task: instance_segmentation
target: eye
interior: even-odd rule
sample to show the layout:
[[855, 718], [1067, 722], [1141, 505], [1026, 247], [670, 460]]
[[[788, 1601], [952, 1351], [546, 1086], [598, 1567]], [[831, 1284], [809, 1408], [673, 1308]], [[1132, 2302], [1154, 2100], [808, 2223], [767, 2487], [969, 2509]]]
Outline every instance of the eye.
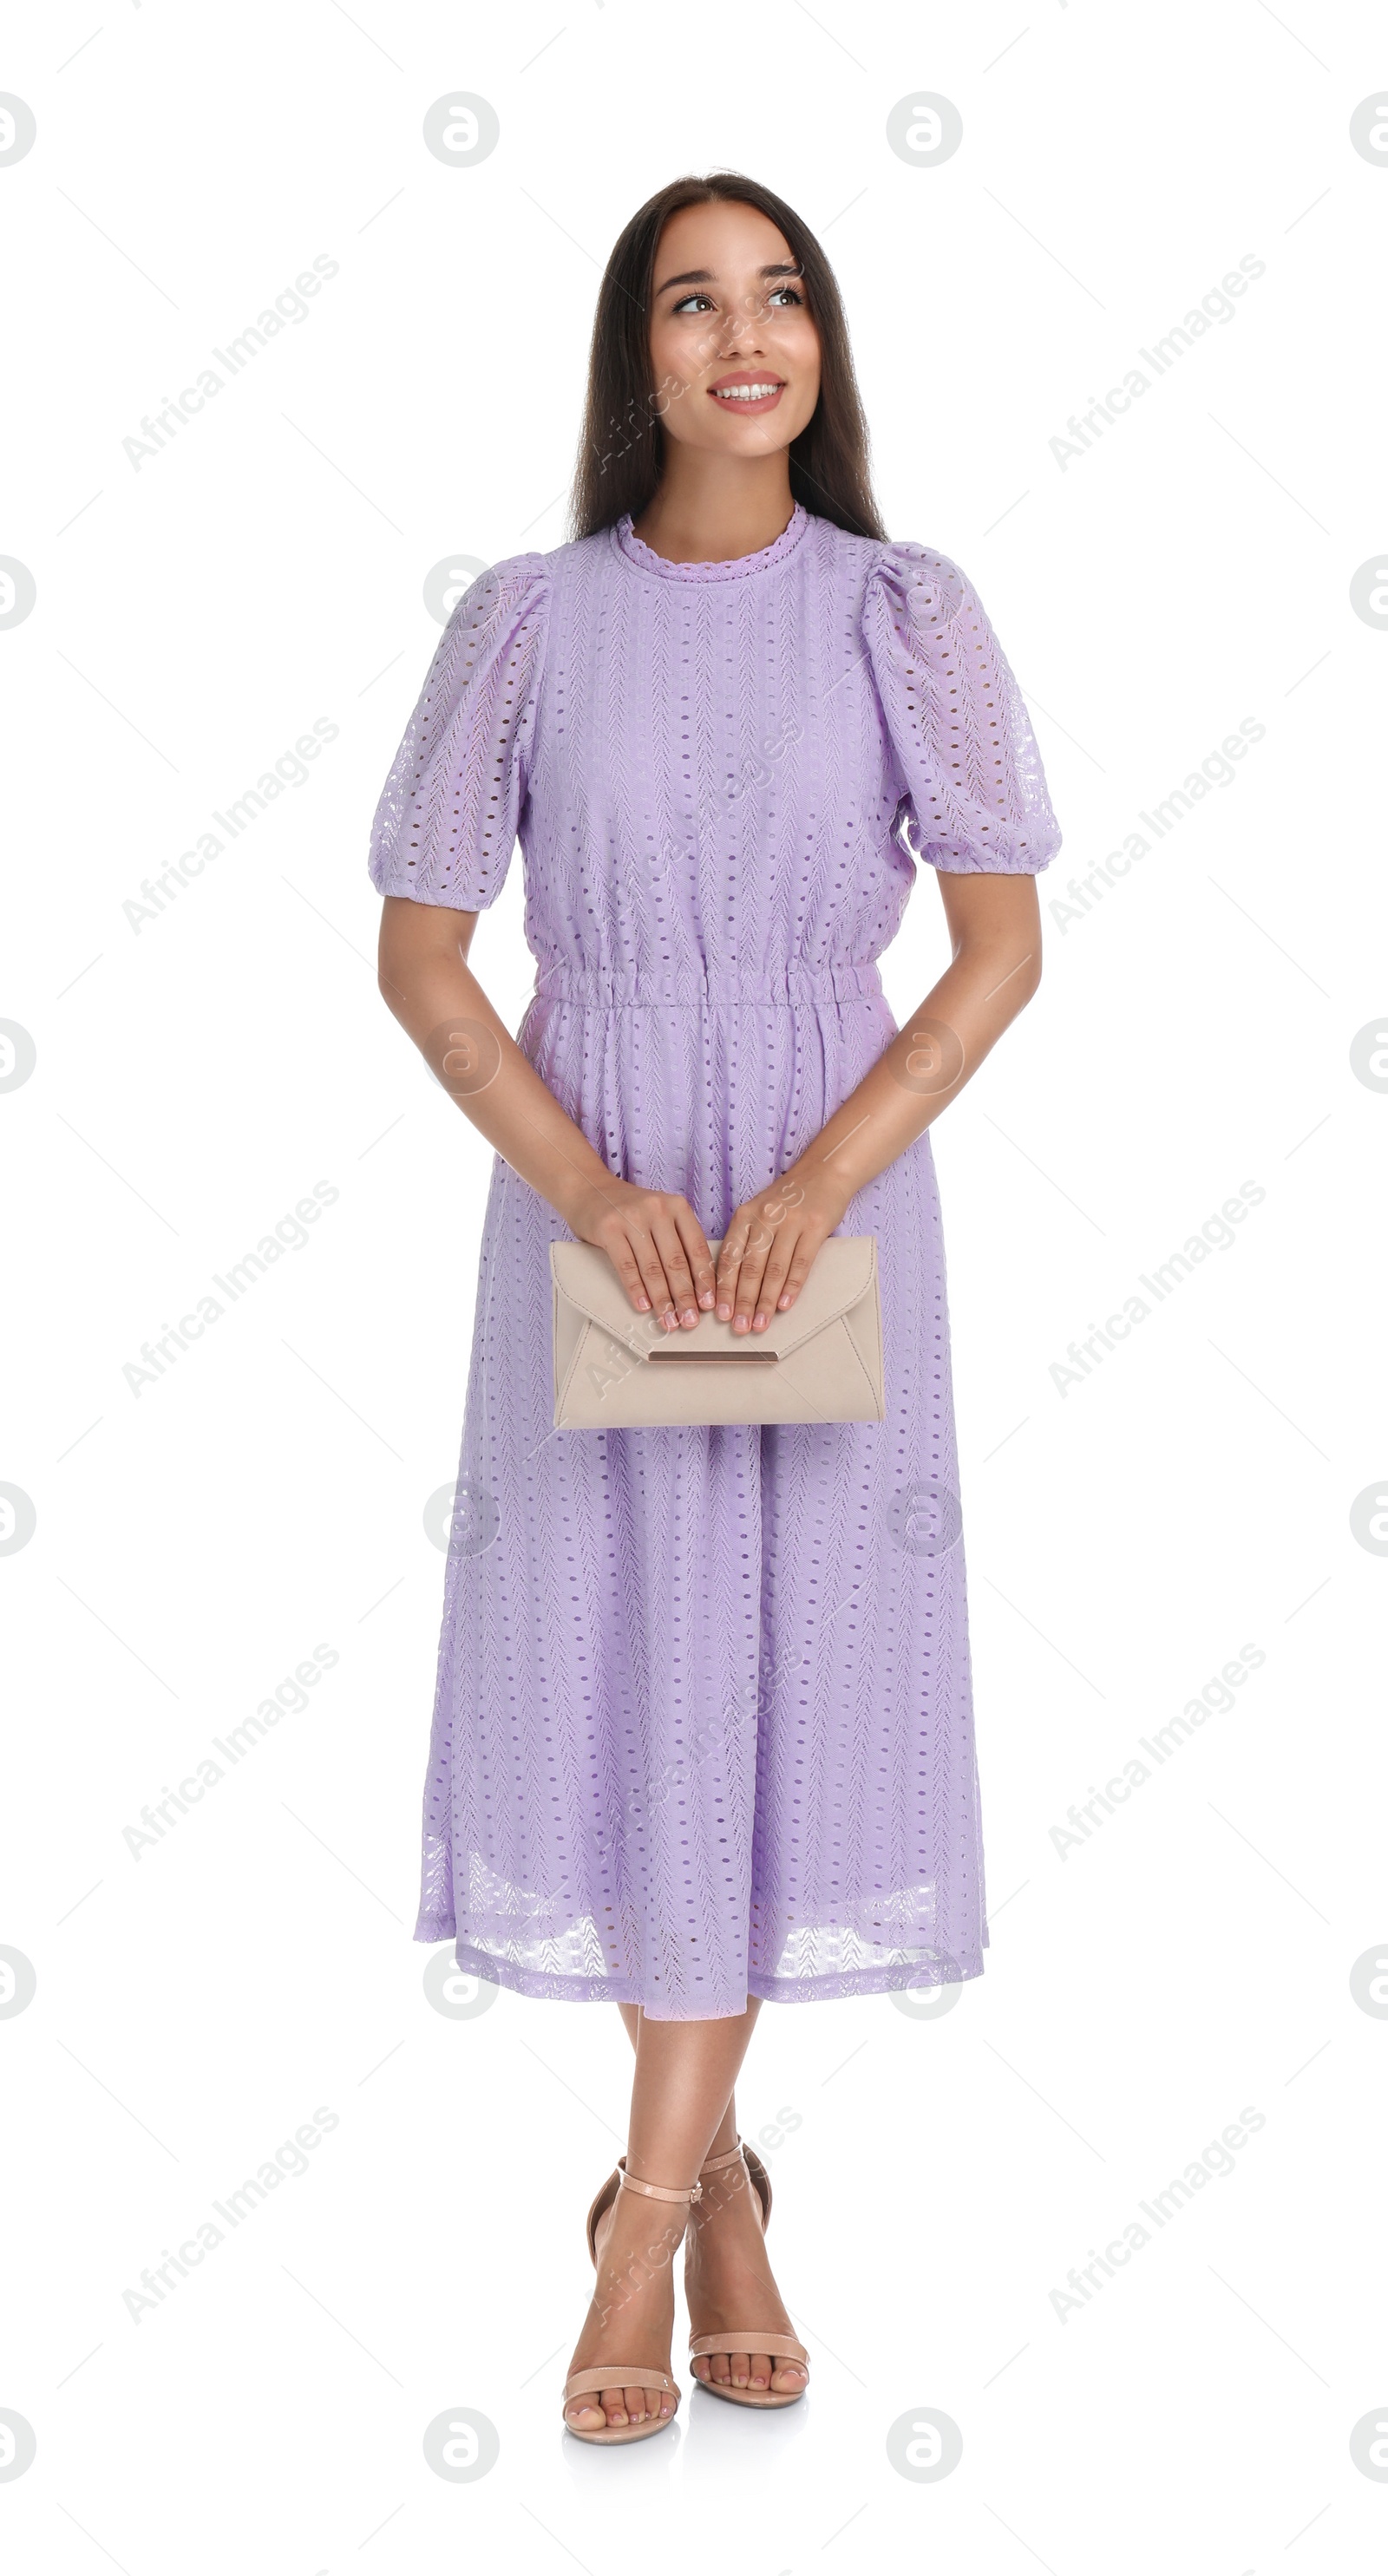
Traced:
[[695, 290], [681, 299], [671, 308], [672, 314], [680, 314], [697, 304], [710, 305], [711, 299], [701, 290]]
[[792, 304], [803, 305], [805, 299], [799, 290], [791, 286], [787, 286], [773, 291], [767, 300], [774, 303], [778, 297], [783, 295], [789, 298]]

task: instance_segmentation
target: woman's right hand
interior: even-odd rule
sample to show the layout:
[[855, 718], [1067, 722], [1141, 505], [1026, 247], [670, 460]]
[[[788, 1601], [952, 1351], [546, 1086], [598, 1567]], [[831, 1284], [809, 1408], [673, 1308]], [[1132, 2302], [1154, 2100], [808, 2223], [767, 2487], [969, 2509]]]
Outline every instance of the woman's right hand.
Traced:
[[580, 1239], [606, 1252], [635, 1310], [655, 1313], [668, 1328], [696, 1326], [700, 1310], [712, 1310], [716, 1291], [715, 1266], [704, 1231], [684, 1195], [644, 1189], [612, 1177], [588, 1190], [569, 1219], [571, 1230]]

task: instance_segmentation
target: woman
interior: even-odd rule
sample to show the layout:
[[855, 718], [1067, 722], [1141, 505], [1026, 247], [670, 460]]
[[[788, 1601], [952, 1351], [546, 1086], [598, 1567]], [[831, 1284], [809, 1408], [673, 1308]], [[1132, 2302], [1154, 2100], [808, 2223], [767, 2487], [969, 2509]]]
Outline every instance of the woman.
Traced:
[[[673, 2258], [683, 2236], [694, 2377], [734, 2403], [794, 2403], [809, 2372], [765, 2256], [770, 2184], [737, 2140], [733, 2092], [761, 2003], [880, 1992], [979, 1975], [986, 1932], [940, 1216], [927, 1129], [1038, 986], [1036, 874], [1060, 843], [1026, 709], [973, 587], [949, 558], [881, 531], [841, 305], [825, 255], [791, 208], [749, 179], [723, 172], [662, 189], [621, 234], [600, 291], [572, 543], [503, 560], [473, 583], [451, 616], [378, 807], [370, 870], [384, 901], [379, 968], [384, 998], [496, 1153], [485, 1221], [428, 1779], [420, 1940], [454, 1939], [460, 1967], [526, 1995], [616, 2002], [636, 2050], [627, 2153], [589, 2213], [597, 2285], [565, 2390], [564, 2422], [584, 2440], [642, 2439], [672, 2421]], [[607, 1253], [636, 1311], [678, 1334], [710, 1313], [751, 1337], [792, 1304], [830, 1234], [877, 1237], [887, 1395], [883, 1422], [555, 1431], [548, 1246], [575, 1238]], [[513, 1042], [469, 968], [476, 917], [498, 896], [519, 831], [537, 989]], [[874, 963], [896, 931], [918, 860], [939, 872], [953, 962], [900, 1033]]]

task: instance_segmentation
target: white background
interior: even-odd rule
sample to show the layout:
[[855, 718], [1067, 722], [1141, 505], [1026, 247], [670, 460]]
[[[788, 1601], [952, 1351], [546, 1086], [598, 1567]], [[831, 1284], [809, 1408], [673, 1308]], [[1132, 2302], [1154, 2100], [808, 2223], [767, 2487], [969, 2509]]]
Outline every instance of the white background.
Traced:
[[[11, 2106], [3, 2405], [34, 2428], [34, 2465], [0, 2490], [16, 2571], [390, 2576], [427, 2567], [877, 2569], [1349, 2576], [1385, 2565], [1388, 2487], [1354, 2465], [1352, 2428], [1388, 2410], [1380, 2316], [1383, 2019], [1355, 2003], [1350, 1970], [1388, 1934], [1375, 1647], [1387, 1568], [1350, 1519], [1381, 1477], [1382, 1092], [1351, 1069], [1352, 1041], [1383, 1012], [1381, 633], [1352, 607], [1350, 583], [1383, 543], [1380, 243], [1388, 175], [1352, 147], [1349, 120], [1384, 72], [1381, 20], [1354, 5], [876, 7], [344, 8], [319, 0], [214, 12], [66, 0], [13, 17], [0, 82], [34, 110], [38, 140], [1, 178], [11, 383], [1, 549], [33, 574], [34, 610], [1, 634], [13, 923], [0, 1010], [33, 1036], [35, 1071], [5, 1095], [12, 1377], [0, 1477], [33, 1499], [35, 1534], [0, 1562], [17, 1676], [8, 1689], [2, 1940], [34, 1965], [34, 2001], [0, 2025]], [[421, 595], [430, 568], [562, 543], [595, 289], [615, 234], [669, 176], [724, 162], [762, 177], [820, 232], [844, 290], [890, 532], [941, 546], [975, 579], [1030, 702], [1066, 846], [1040, 884], [1048, 952], [1041, 994], [934, 1133], [946, 1223], [992, 1931], [986, 1975], [930, 2020], [880, 1998], [763, 2012], [739, 2106], [777, 2187], [771, 2251], [814, 2368], [808, 2402], [767, 2420], [686, 2396], [674, 2434], [613, 2456], [564, 2441], [558, 2391], [589, 2289], [582, 2212], [619, 2149], [630, 2056], [615, 2013], [501, 1997], [471, 2021], [432, 2010], [409, 1931], [444, 1559], [423, 1515], [455, 1472], [487, 1154], [378, 1000], [366, 841], [374, 803], [439, 633]], [[121, 443], [321, 253], [339, 266], [309, 309], [138, 471]], [[322, 1643], [339, 1661], [273, 1733], [137, 1860], [123, 1830]], [[320, 1180], [339, 1193], [308, 1236], [138, 1395], [122, 1370]], [[122, 2295], [322, 2106], [338, 2124], [258, 2211], [136, 2323]], [[308, 775], [138, 929], [122, 909], [320, 716], [339, 729]], [[1250, 253], [1266, 272], [1120, 421], [1062, 469], [1050, 442]], [[1062, 1859], [1051, 1830], [1251, 1643], [1265, 1662], [1118, 1812]], [[1062, 2322], [1050, 2296], [1248, 2106], [1265, 2124], [1146, 2247]], [[1265, 1198], [1130, 1337], [1062, 1395], [1051, 1368], [1248, 1181]], [[1247, 717], [1266, 729], [1247, 759], [1076, 920], [1051, 910]], [[518, 864], [473, 960], [514, 1027], [529, 987]], [[424, 150], [422, 119], [453, 82], [494, 105], [499, 146], [465, 169]], [[885, 128], [914, 82], [958, 106], [963, 145], [938, 167], [903, 162]], [[885, 974], [904, 1016], [948, 955], [935, 886], [922, 885]], [[496, 2427], [497, 2465], [466, 2484], [433, 2473], [424, 2428], [463, 2406]], [[959, 2426], [963, 2458], [936, 2482], [898, 2472], [886, 2436], [927, 2407]]]

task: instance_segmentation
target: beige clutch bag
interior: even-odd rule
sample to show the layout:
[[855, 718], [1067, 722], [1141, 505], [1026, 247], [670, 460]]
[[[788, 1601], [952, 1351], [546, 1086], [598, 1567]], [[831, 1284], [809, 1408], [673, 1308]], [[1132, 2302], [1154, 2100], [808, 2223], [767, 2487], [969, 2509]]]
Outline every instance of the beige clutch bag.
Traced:
[[704, 1313], [695, 1328], [666, 1333], [654, 1317], [635, 1312], [605, 1252], [581, 1242], [553, 1241], [550, 1250], [553, 1290], [554, 1424], [559, 1429], [633, 1428], [686, 1425], [869, 1421], [886, 1418], [876, 1237], [831, 1237], [821, 1246], [795, 1304], [758, 1334], [734, 1335], [730, 1325]]

